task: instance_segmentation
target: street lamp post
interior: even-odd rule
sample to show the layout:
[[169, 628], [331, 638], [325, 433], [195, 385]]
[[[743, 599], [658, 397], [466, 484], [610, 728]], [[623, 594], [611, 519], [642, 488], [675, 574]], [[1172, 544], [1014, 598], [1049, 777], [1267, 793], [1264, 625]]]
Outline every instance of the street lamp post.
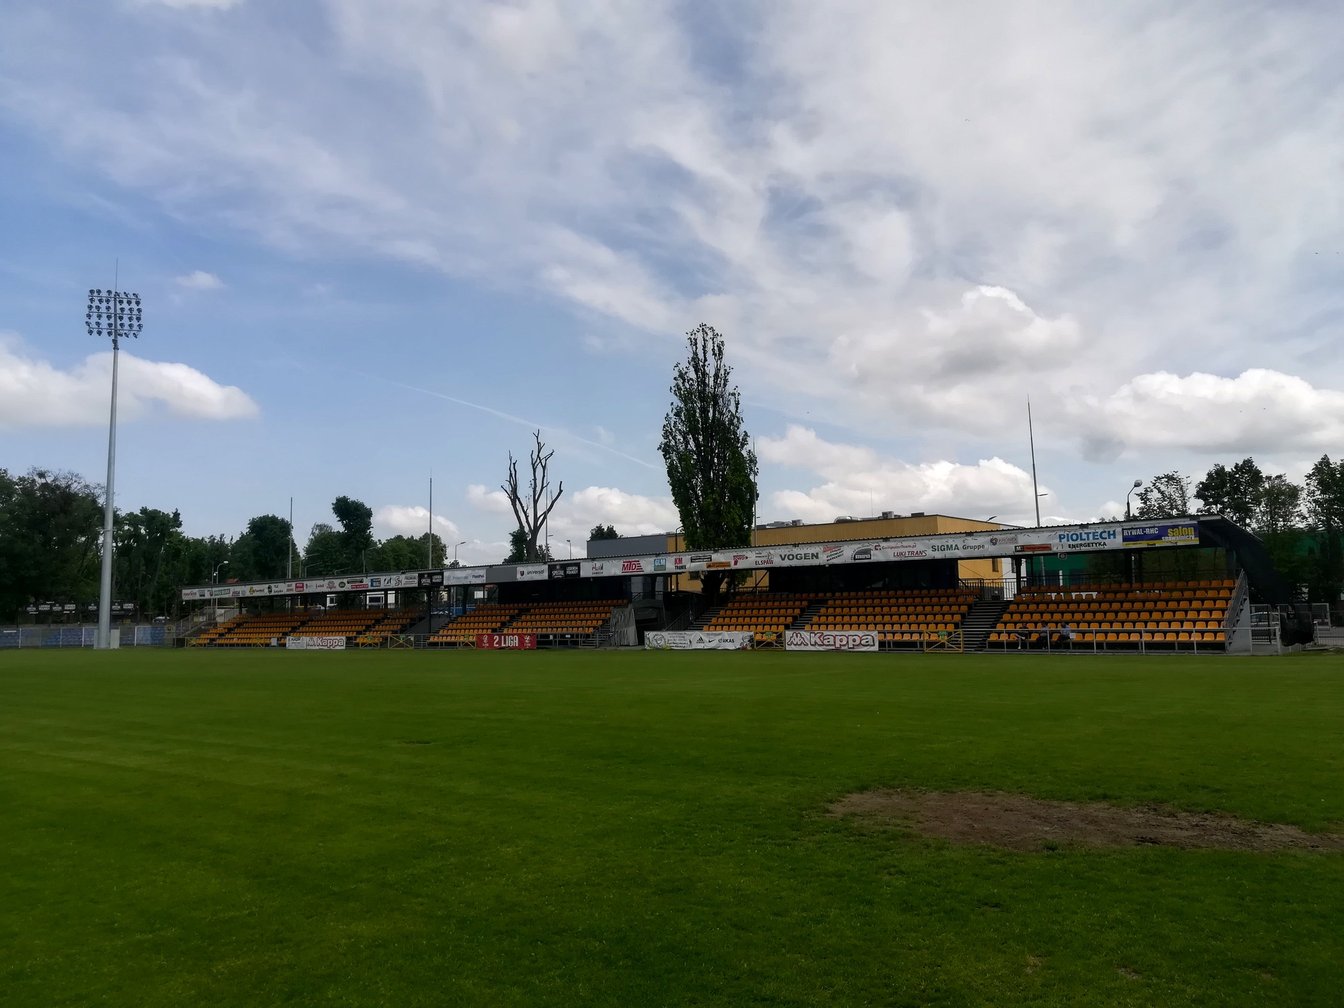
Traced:
[[212, 589], [211, 594], [213, 617], [212, 622], [218, 623], [218, 606], [217, 597], [214, 588], [217, 582], [219, 571], [222, 567], [229, 564], [229, 560], [226, 559], [216, 566], [212, 574], [211, 581]]
[[455, 544], [454, 547], [453, 561], [455, 566], [457, 565], [458, 557], [458, 548], [462, 545], [467, 544], [468, 541], [462, 541]]
[[111, 647], [111, 609], [113, 558], [114, 484], [119, 344], [122, 337], [137, 337], [143, 329], [141, 303], [138, 293], [115, 290], [89, 289], [86, 311], [86, 328], [89, 335], [108, 336], [112, 343], [112, 373], [107, 466], [98, 622], [95, 648], [106, 649]]
[[1134, 491], [1142, 486], [1142, 480], [1136, 479], [1126, 495], [1125, 517], [1127, 521], [1132, 518], [1130, 498]]
[[567, 537], [566, 541], [568, 549], [568, 559], [572, 559], [572, 540]]

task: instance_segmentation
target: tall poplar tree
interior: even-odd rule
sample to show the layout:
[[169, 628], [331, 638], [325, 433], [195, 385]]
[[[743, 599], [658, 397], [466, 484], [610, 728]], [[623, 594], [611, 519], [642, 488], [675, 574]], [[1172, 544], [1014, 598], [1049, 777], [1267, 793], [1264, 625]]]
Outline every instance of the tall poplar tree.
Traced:
[[[672, 402], [665, 418], [659, 450], [665, 462], [670, 490], [680, 516], [686, 547], [693, 550], [733, 548], [750, 545], [757, 497], [757, 460], [743, 425], [738, 387], [730, 384], [731, 368], [725, 361], [723, 337], [710, 325], [701, 324], [687, 334], [687, 359], [675, 367], [671, 389]], [[724, 572], [707, 571], [702, 574], [703, 593], [712, 604], [723, 586]]]

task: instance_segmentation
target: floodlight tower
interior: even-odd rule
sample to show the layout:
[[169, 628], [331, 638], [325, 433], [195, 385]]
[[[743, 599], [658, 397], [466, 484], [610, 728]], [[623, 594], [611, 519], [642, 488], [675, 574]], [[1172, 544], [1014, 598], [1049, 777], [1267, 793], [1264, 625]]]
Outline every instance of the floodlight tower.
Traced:
[[124, 337], [137, 338], [143, 329], [141, 299], [137, 293], [115, 290], [89, 289], [86, 313], [86, 328], [89, 336], [109, 336], [112, 343], [112, 375], [107, 468], [98, 623], [95, 647], [104, 650], [111, 646], [111, 610], [113, 555], [114, 479], [119, 341]]

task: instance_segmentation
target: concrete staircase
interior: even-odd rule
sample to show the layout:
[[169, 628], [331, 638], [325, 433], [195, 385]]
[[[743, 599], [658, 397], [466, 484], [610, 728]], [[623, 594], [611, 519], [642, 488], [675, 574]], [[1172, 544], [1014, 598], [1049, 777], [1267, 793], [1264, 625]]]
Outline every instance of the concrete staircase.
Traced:
[[981, 600], [974, 603], [963, 620], [961, 626], [965, 651], [983, 651], [987, 649], [988, 636], [999, 622], [1009, 606], [1009, 602]]

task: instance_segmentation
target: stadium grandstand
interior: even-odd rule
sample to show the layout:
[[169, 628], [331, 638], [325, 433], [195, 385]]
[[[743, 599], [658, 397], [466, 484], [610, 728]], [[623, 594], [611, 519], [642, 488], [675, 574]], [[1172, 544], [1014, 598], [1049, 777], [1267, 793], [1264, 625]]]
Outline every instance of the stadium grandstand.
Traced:
[[[1029, 528], [941, 515], [885, 515], [864, 519], [843, 516], [830, 523], [775, 522], [756, 527], [749, 546], [723, 550], [689, 550], [678, 533], [591, 541], [584, 559], [262, 583], [183, 588], [184, 603], [198, 606], [202, 624], [177, 642], [199, 647], [345, 647], [524, 648], [625, 646], [1010, 652], [1020, 650], [1250, 652], [1259, 640], [1280, 647], [1313, 640], [1312, 616], [1277, 575], [1256, 538], [1223, 518], [1207, 515]], [[726, 575], [729, 588], [713, 599], [701, 592], [702, 577], [713, 570]]]

